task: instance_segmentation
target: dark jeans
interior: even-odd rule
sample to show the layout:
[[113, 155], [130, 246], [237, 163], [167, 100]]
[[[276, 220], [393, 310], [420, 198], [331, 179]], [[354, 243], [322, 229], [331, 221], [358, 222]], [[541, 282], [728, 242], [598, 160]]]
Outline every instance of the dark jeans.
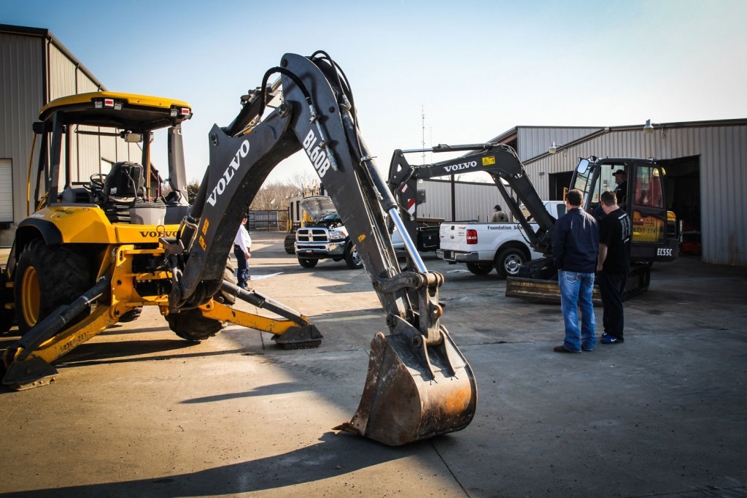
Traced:
[[241, 250], [240, 246], [234, 245], [234, 254], [237, 259], [237, 285], [242, 288], [246, 288], [247, 286], [249, 277], [248, 264], [245, 253]]
[[627, 276], [624, 274], [611, 274], [603, 271], [598, 273], [596, 281], [599, 287], [601, 297], [603, 306], [603, 322], [604, 332], [614, 337], [623, 338], [624, 320], [624, 311], [623, 307], [622, 296]]

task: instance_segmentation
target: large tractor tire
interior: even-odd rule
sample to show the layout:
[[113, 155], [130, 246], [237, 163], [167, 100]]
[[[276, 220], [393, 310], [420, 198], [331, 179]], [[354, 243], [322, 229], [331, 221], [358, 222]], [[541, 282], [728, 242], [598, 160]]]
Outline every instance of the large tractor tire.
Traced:
[[[220, 303], [228, 306], [232, 306], [235, 304], [236, 298], [235, 296], [227, 292], [221, 290], [214, 296], [214, 300]], [[237, 284], [236, 271], [234, 267], [230, 264], [227, 264], [224, 270], [224, 280], [225, 280], [235, 285]]]
[[11, 304], [14, 299], [12, 289], [7, 285], [8, 279], [4, 270], [0, 274], [0, 334], [5, 334], [11, 329], [15, 321], [15, 313], [13, 309], [9, 309], [4, 306], [7, 304]]
[[178, 336], [192, 342], [199, 342], [215, 335], [223, 328], [222, 322], [209, 318], [204, 317], [199, 309], [191, 309], [176, 313], [171, 313], [166, 316], [167, 321], [171, 329]]
[[295, 249], [294, 245], [296, 238], [296, 237], [295, 233], [290, 233], [288, 234], [287, 234], [284, 240], [284, 249], [287, 254], [295, 254]]
[[[16, 317], [20, 335], [24, 335], [37, 323], [54, 311], [58, 306], [70, 304], [93, 286], [85, 257], [63, 246], [48, 246], [40, 238], [29, 242], [19, 256], [15, 279], [15, 299]], [[86, 317], [90, 310], [87, 309], [70, 322], [70, 325]]]
[[345, 259], [348, 269], [359, 269], [363, 267], [362, 261], [355, 246], [349, 241], [345, 250]]
[[[166, 318], [171, 330], [178, 336], [192, 342], [199, 342], [207, 339], [215, 335], [224, 327], [224, 323], [220, 321], [205, 317], [201, 313], [199, 309], [193, 309], [175, 313], [169, 313]], [[236, 301], [236, 297], [229, 293], [221, 290], [212, 298], [216, 301], [227, 306], [233, 306]], [[234, 266], [228, 263], [224, 270], [224, 274], [223, 278], [235, 285], [237, 281]]]

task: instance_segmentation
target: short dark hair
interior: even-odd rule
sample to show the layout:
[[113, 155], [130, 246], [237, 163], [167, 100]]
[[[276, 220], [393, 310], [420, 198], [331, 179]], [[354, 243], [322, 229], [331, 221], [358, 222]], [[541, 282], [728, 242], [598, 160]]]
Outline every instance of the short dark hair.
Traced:
[[582, 202], [583, 196], [581, 191], [577, 189], [573, 189], [568, 191], [566, 195], [566, 199], [568, 203], [572, 206], [577, 207], [581, 206]]
[[502, 210], [501, 206], [499, 205], [495, 205], [494, 208], [495, 210], [500, 211]]
[[600, 198], [601, 203], [607, 206], [613, 206], [617, 204], [617, 198], [615, 192], [610, 190], [606, 190], [601, 193]]

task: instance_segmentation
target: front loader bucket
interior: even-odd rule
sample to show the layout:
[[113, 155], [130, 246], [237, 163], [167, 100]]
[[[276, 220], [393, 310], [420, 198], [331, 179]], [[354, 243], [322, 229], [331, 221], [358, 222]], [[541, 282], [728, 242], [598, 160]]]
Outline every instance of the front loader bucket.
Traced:
[[391, 446], [396, 446], [463, 429], [470, 423], [475, 413], [477, 400], [477, 388], [471, 368], [446, 331], [442, 329], [443, 342], [440, 346], [427, 347], [414, 336], [406, 334], [385, 335], [379, 332], [373, 339], [365, 388], [357, 411], [351, 421], [336, 428], [359, 434]]

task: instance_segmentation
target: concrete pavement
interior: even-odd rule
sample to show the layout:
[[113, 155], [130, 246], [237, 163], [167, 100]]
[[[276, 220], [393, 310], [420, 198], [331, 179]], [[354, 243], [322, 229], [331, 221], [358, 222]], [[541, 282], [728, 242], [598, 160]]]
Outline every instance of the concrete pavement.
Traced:
[[[215, 337], [194, 346], [176, 337], [156, 310], [147, 309], [138, 321], [112, 328], [61, 359], [55, 384], [23, 392], [0, 392], [0, 426], [5, 436], [0, 494], [18, 496], [390, 496], [698, 496], [747, 496], [747, 268], [718, 267], [687, 259], [653, 268], [651, 291], [626, 304], [626, 343], [575, 356], [551, 352], [562, 339], [562, 320], [558, 306], [530, 304], [504, 297], [505, 284], [493, 274], [479, 278], [426, 254], [426, 266], [447, 276], [440, 295], [446, 306], [443, 321], [475, 371], [480, 395], [475, 419], [466, 430], [395, 449], [330, 429], [355, 413], [365, 380], [369, 342], [376, 331], [386, 329], [383, 313], [364, 271], [347, 270], [343, 262], [325, 261], [312, 270], [303, 269], [282, 247], [282, 234], [253, 233], [252, 276], [281, 274], [252, 282], [257, 290], [308, 315], [325, 337], [319, 349], [288, 351], [277, 349], [266, 334], [231, 326]], [[15, 337], [1, 336], [0, 345], [5, 348]]]

